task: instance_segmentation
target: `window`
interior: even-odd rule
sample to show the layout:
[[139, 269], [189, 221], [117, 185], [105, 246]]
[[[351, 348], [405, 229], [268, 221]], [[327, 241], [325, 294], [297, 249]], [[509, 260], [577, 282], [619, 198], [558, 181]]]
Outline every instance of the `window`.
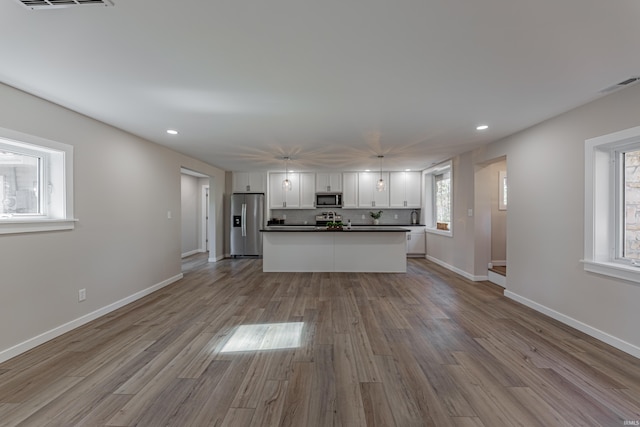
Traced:
[[499, 171], [499, 203], [498, 210], [507, 210], [507, 171]]
[[449, 171], [434, 175], [435, 193], [435, 215], [437, 224], [442, 224], [443, 229], [448, 229], [450, 222], [450, 184], [451, 180]]
[[425, 189], [426, 193], [425, 202], [425, 212], [427, 231], [438, 234], [452, 236], [452, 191], [453, 187], [452, 174], [452, 162], [450, 161], [425, 171]]
[[640, 283], [640, 127], [634, 128], [587, 140], [585, 144], [585, 229], [584, 270]]
[[41, 156], [26, 154], [6, 150], [0, 152], [0, 199], [2, 203], [0, 207], [0, 213], [1, 217], [24, 215], [41, 215], [44, 203], [42, 203], [42, 166], [43, 160]]
[[73, 177], [72, 173], [73, 149], [68, 145], [0, 128], [0, 234], [70, 229], [74, 228], [73, 209]]
[[620, 213], [623, 219], [621, 222], [622, 227], [621, 231], [622, 239], [620, 246], [621, 250], [620, 257], [634, 264], [640, 259], [640, 148], [629, 151], [625, 151], [623, 155], [623, 178], [622, 183], [624, 188], [623, 197], [623, 203]]

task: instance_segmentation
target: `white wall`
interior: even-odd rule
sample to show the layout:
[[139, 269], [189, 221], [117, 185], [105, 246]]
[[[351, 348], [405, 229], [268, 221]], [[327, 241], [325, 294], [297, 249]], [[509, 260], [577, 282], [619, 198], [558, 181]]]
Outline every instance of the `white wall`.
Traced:
[[[0, 324], [5, 325], [0, 336], [0, 360], [4, 360], [44, 338], [33, 339], [41, 334], [47, 337], [66, 328], [90, 317], [96, 312], [155, 285], [161, 285], [181, 275], [180, 167], [185, 167], [211, 176], [212, 221], [215, 225], [212, 257], [220, 257], [223, 253], [222, 215], [225, 177], [221, 170], [7, 86], [0, 84], [0, 127], [74, 145], [74, 163], [75, 215], [79, 220], [74, 231], [8, 235], [0, 235]], [[79, 304], [77, 291], [86, 288], [87, 300]], [[167, 219], [167, 211], [172, 211], [173, 219]]]
[[[427, 238], [427, 257], [471, 279], [481, 279], [489, 249], [485, 232], [484, 197], [488, 197], [482, 183], [492, 171], [487, 165], [506, 157], [508, 163], [509, 203], [506, 218], [506, 257], [508, 261], [507, 289], [504, 294], [634, 355], [640, 358], [640, 309], [640, 285], [585, 272], [582, 265], [584, 233], [584, 140], [640, 125], [640, 84], [611, 94], [507, 138], [454, 158], [454, 230], [452, 238], [430, 234]], [[474, 222], [465, 217], [469, 205], [476, 207]]]
[[198, 178], [190, 175], [182, 174], [181, 177], [181, 222], [182, 238], [181, 251], [182, 257], [200, 250], [200, 217], [199, 213], [200, 209], [200, 201], [201, 197]]
[[491, 261], [507, 261], [506, 246], [507, 218], [507, 210], [499, 210], [499, 191], [501, 183], [499, 177], [500, 171], [507, 171], [507, 163], [504, 159], [493, 163], [489, 167], [490, 178], [488, 183], [490, 191], [491, 209]]
[[474, 218], [468, 216], [468, 209], [474, 209], [474, 153], [468, 152], [452, 159], [453, 183], [452, 232], [452, 237], [429, 233], [426, 237], [427, 258], [453, 270], [472, 280], [476, 278], [474, 271], [474, 243], [475, 227]]
[[640, 125], [640, 84], [614, 93], [533, 127], [511, 137], [488, 146], [483, 152], [486, 160], [506, 155], [508, 164], [509, 198], [507, 221], [507, 248], [508, 270], [506, 294], [629, 352], [640, 357], [640, 312], [640, 285], [585, 272], [580, 261], [583, 256], [584, 228], [584, 141], [589, 138]]

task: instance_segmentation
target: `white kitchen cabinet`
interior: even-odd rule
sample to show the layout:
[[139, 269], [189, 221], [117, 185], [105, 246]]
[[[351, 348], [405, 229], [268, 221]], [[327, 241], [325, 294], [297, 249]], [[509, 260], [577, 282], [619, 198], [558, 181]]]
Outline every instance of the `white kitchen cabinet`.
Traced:
[[300, 208], [300, 186], [299, 173], [288, 173], [288, 179], [291, 181], [292, 187], [291, 191], [285, 191], [282, 187], [282, 183], [285, 178], [285, 173], [269, 173], [269, 206], [271, 209], [294, 208]]
[[300, 181], [299, 189], [300, 193], [299, 200], [300, 200], [299, 207], [302, 209], [311, 209], [315, 208], [315, 204], [316, 174], [314, 173], [303, 172], [299, 174], [299, 183]]
[[299, 209], [311, 209], [315, 208], [315, 173], [310, 173], [304, 172], [300, 173], [294, 172], [289, 172], [287, 176], [292, 185], [291, 191], [285, 191], [282, 187], [282, 183], [285, 178], [285, 173], [269, 173], [269, 208], [274, 209], [292, 208]]
[[266, 193], [266, 173], [250, 172], [233, 172], [232, 177], [232, 193]]
[[358, 173], [354, 172], [344, 172], [342, 175], [343, 206], [343, 208], [358, 208]]
[[390, 197], [389, 206], [393, 208], [421, 208], [421, 172], [391, 172], [389, 178], [389, 191]]
[[315, 186], [316, 192], [343, 192], [342, 181], [342, 173], [316, 173], [316, 182]]
[[[387, 172], [366, 172], [358, 173], [358, 206], [361, 208], [384, 208], [389, 207], [389, 173]], [[379, 192], [376, 188], [376, 184], [381, 176], [386, 184], [386, 190]]]
[[407, 235], [407, 255], [416, 256], [424, 256], [426, 253], [426, 241], [425, 226], [420, 226], [418, 227], [405, 227], [411, 230]]

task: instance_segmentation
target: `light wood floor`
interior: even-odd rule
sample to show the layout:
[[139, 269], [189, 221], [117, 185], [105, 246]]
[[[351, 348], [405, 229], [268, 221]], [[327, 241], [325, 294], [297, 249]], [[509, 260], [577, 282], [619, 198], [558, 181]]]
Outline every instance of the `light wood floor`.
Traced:
[[261, 273], [261, 260], [236, 259], [207, 264], [203, 255], [188, 258], [184, 279], [126, 307], [0, 365], [0, 426], [45, 426], [345, 426], [619, 426], [640, 420], [640, 361], [503, 297], [499, 288], [486, 282], [472, 283], [425, 260], [410, 258], [408, 274], [286, 273]]

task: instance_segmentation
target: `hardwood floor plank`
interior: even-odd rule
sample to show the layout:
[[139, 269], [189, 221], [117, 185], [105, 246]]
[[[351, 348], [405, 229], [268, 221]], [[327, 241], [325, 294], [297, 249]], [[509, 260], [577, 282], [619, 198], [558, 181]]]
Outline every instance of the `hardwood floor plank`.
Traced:
[[361, 393], [365, 417], [367, 427], [392, 427], [396, 426], [392, 416], [382, 383], [361, 383]]
[[271, 359], [271, 354], [264, 352], [260, 352], [255, 355], [243, 380], [236, 395], [230, 405], [235, 408], [250, 408], [255, 409], [261, 400], [263, 391], [268, 375], [268, 365]]
[[188, 414], [184, 413], [184, 419], [189, 421], [179, 425], [210, 426], [219, 425], [224, 419], [234, 397], [237, 393], [253, 358], [253, 354], [240, 354], [232, 360], [225, 372], [217, 383], [211, 382], [208, 387], [203, 386], [208, 382], [203, 383], [197, 392], [197, 396], [196, 400], [200, 401], [205, 400], [199, 407], [191, 406], [193, 412]]
[[362, 426], [366, 425], [366, 421], [360, 388], [360, 383], [358, 376], [357, 364], [350, 335], [346, 333], [344, 334], [335, 334], [334, 351], [334, 355], [336, 386], [336, 393], [338, 416], [344, 426]]
[[254, 415], [255, 409], [247, 408], [231, 408], [228, 412], [221, 425], [221, 427], [228, 427], [249, 426]]
[[310, 397], [309, 408], [309, 419], [316, 427], [329, 427], [337, 425], [341, 425], [337, 416], [336, 387], [336, 382], [334, 360], [334, 353], [333, 345], [319, 345], [314, 348], [312, 387], [313, 392]]
[[[86, 356], [82, 353], [62, 351], [53, 357], [47, 357], [45, 362], [37, 364], [30, 368], [25, 370], [23, 375], [8, 375], [8, 378], [0, 384], [0, 403], [22, 403], [34, 398], [44, 389], [55, 383], [62, 377], [68, 376], [71, 371], [80, 363], [85, 360]], [[29, 381], [24, 381], [26, 376]]]
[[302, 316], [299, 320], [303, 322], [303, 327], [300, 339], [300, 346], [295, 350], [294, 361], [297, 362], [313, 362], [314, 349], [317, 338], [316, 337], [318, 329], [318, 309], [305, 309]]
[[151, 382], [158, 379], [158, 374], [164, 370], [171, 370], [175, 369], [172, 363], [178, 354], [194, 339], [198, 336], [203, 328], [201, 324], [196, 324], [184, 331], [180, 330], [180, 334], [171, 334], [173, 338], [172, 342], [166, 341], [165, 348], [148, 364], [144, 368], [140, 370], [126, 382], [119, 387], [115, 392], [117, 394], [136, 394]]
[[17, 425], [30, 417], [54, 400], [58, 398], [78, 383], [84, 379], [80, 377], [63, 377], [44, 389], [37, 395], [21, 404], [3, 404], [0, 407], [0, 427], [10, 426]]
[[456, 365], [446, 365], [445, 369], [449, 372], [456, 382], [461, 392], [464, 397], [474, 409], [481, 421], [488, 426], [515, 426], [530, 427], [509, 411], [505, 411], [480, 385], [472, 381], [471, 377], [464, 367]]
[[469, 377], [469, 382], [482, 388], [494, 405], [503, 413], [515, 422], [533, 426], [548, 426], [544, 419], [539, 418], [540, 412], [532, 408], [527, 406], [522, 402], [515, 398], [512, 391], [516, 388], [506, 387], [498, 381], [496, 377], [492, 375], [493, 371], [487, 368], [484, 364], [463, 352], [456, 352], [455, 357], [459, 361], [465, 372]]
[[261, 394], [262, 398], [255, 410], [254, 415], [250, 424], [251, 427], [275, 426], [279, 425], [285, 401], [286, 391], [288, 388], [288, 381], [269, 380], [265, 383]]
[[[210, 414], [201, 414], [201, 412], [206, 410], [212, 397], [220, 393], [218, 386], [223, 380], [227, 381], [225, 375], [231, 369], [238, 368], [242, 369], [243, 364], [232, 365], [232, 361], [226, 361], [214, 360], [201, 375], [195, 378], [196, 382], [188, 398], [184, 400], [172, 417], [175, 423], [166, 425], [183, 426], [189, 426], [208, 425], [206, 424], [197, 424], [196, 421], [199, 416], [204, 417]], [[225, 412], [228, 408], [215, 406], [212, 410], [217, 410]]]
[[117, 410], [126, 405], [131, 398], [131, 395], [115, 395], [111, 394], [106, 396], [101, 402], [89, 411], [81, 419], [74, 421], [73, 426], [76, 427], [87, 427], [104, 426]]
[[533, 412], [542, 425], [548, 426], [567, 427], [571, 427], [575, 426], [575, 421], [566, 418], [543, 400], [540, 396], [528, 387], [511, 387], [507, 389], [519, 403]]
[[613, 426], [640, 419], [640, 372], [637, 359], [502, 296], [501, 288], [485, 282], [472, 282], [429, 261], [415, 258], [408, 260], [407, 274], [323, 273], [263, 273], [261, 259], [229, 259], [209, 264], [205, 253], [185, 259], [183, 279], [0, 365], [0, 426], [218, 426], [223, 425], [320, 427], [385, 426], [411, 427], [416, 426]]
[[613, 424], [617, 418], [609, 409], [601, 407], [598, 403], [590, 399], [585, 392], [566, 380], [551, 369], [547, 368], [538, 368], [527, 362], [523, 356], [513, 349], [503, 344], [494, 338], [478, 340], [486, 349], [506, 364], [514, 366], [523, 381], [549, 405], [566, 418], [571, 420], [577, 425], [585, 426]]
[[477, 417], [455, 417], [454, 416], [453, 421], [456, 427], [488, 427]]
[[285, 427], [296, 427], [309, 425], [308, 414], [309, 416], [309, 403], [313, 368], [311, 363], [303, 362], [295, 362], [293, 365], [293, 371], [289, 380], [285, 399], [283, 405], [280, 426]]
[[379, 371], [382, 376], [382, 382], [386, 396], [388, 401], [392, 416], [397, 426], [408, 427], [430, 425], [422, 419], [421, 412], [408, 388], [404, 386], [402, 376], [398, 369], [397, 363], [392, 356], [375, 356]]

